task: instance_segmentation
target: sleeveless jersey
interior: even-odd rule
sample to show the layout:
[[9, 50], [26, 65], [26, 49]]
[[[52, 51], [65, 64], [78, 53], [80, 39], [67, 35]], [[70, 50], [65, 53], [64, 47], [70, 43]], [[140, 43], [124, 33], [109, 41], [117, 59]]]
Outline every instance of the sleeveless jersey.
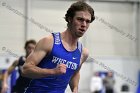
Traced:
[[53, 35], [54, 40], [53, 47], [51, 52], [48, 56], [46, 55], [41, 61], [38, 65], [38, 67], [43, 68], [51, 69], [56, 68], [57, 65], [62, 63], [65, 64], [66, 64], [67, 70], [66, 68], [66, 72], [65, 74], [49, 76], [44, 78], [37, 79], [33, 79], [30, 84], [25, 93], [65, 93], [65, 89], [66, 89], [69, 82], [72, 76], [76, 70], [78, 70], [80, 63], [81, 54], [82, 50], [82, 44], [78, 42], [77, 44], [77, 48], [73, 51], [67, 51], [64, 47], [61, 40], [61, 36], [60, 33], [52, 33]]
[[23, 64], [26, 62], [23, 60], [23, 56], [22, 55], [19, 59], [19, 62], [17, 66], [18, 66], [19, 77], [17, 78], [15, 86], [13, 86], [13, 88], [12, 93], [16, 92], [17, 93], [24, 93], [25, 89], [28, 87], [31, 80], [32, 79], [21, 76], [21, 71], [20, 67], [24, 65]]

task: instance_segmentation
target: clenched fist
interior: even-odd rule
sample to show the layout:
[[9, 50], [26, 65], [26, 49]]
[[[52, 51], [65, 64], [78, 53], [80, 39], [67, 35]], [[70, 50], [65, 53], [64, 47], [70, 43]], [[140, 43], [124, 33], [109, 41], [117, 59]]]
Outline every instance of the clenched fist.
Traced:
[[67, 68], [65, 64], [58, 64], [56, 68], [55, 67], [54, 72], [56, 75], [65, 74], [66, 72], [66, 68]]

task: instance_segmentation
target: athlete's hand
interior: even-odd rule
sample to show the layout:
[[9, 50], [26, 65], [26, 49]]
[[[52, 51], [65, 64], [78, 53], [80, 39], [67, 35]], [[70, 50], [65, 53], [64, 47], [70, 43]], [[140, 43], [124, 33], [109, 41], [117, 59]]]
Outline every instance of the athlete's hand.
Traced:
[[5, 82], [2, 86], [1, 92], [0, 93], [6, 93], [9, 87], [8, 86]]
[[78, 90], [76, 89], [71, 93], [78, 93]]
[[54, 73], [57, 75], [64, 74], [66, 73], [66, 68], [67, 68], [65, 64], [61, 64], [57, 65], [58, 66], [54, 69]]
[[71, 92], [74, 93], [78, 93], [78, 91], [73, 91], [75, 92]]

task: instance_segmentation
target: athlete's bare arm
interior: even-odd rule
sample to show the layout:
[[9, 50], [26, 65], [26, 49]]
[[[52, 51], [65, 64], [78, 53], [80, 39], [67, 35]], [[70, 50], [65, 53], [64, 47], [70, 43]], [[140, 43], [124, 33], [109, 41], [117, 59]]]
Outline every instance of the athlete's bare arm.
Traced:
[[3, 76], [2, 88], [1, 93], [5, 93], [7, 91], [8, 87], [8, 81], [7, 83], [9, 75], [13, 72], [11, 71], [14, 71], [19, 62], [19, 60], [15, 60], [11, 66], [6, 70]]
[[80, 72], [79, 72], [83, 63], [85, 62], [88, 57], [89, 54], [87, 49], [85, 48], [83, 48], [83, 49], [81, 57], [80, 61], [81, 60], [80, 62], [80, 66], [76, 73], [75, 73], [71, 79], [69, 84], [71, 89], [73, 93], [78, 93], [78, 87], [80, 76]]
[[49, 36], [40, 40], [36, 46], [35, 50], [28, 56], [24, 65], [23, 66], [22, 71], [22, 75], [26, 77], [33, 78], [39, 78], [46, 77], [52, 75], [58, 74], [62, 74], [66, 72], [66, 65], [62, 64], [58, 65], [57, 67], [53, 69], [49, 69], [37, 67], [37, 66], [43, 58], [51, 52], [53, 45], [53, 36], [51, 36], [53, 35]]

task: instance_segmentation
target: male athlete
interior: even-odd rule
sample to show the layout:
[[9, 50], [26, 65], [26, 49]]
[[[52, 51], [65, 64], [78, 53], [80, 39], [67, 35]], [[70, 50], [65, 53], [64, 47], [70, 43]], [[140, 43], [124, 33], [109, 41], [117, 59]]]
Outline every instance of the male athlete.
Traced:
[[8, 68], [4, 74], [3, 79], [2, 89], [0, 93], [6, 93], [8, 89], [9, 85], [8, 87], [8, 78], [10, 74], [14, 71], [17, 66], [18, 68], [19, 76], [17, 80], [16, 79], [16, 83], [14, 87], [12, 87], [12, 89], [11, 93], [24, 93], [25, 90], [30, 82], [30, 80], [32, 79], [21, 76], [21, 69], [23, 65], [25, 62], [25, 60], [30, 53], [35, 49], [36, 41], [34, 40], [30, 40], [26, 41], [25, 45], [24, 49], [25, 47], [25, 52], [26, 52], [25, 56], [26, 57], [22, 56], [18, 59], [14, 61], [12, 65]]
[[39, 41], [34, 51], [28, 57], [23, 67], [23, 76], [33, 78], [30, 84], [25, 93], [65, 93], [68, 84], [69, 84], [72, 92], [74, 93], [78, 93], [78, 86], [80, 75], [79, 71], [82, 65], [86, 60], [88, 56], [88, 51], [86, 48], [82, 47], [82, 44], [78, 41], [80, 37], [82, 37], [87, 30], [90, 24], [95, 18], [94, 13], [94, 11], [87, 3], [80, 1], [79, 2], [73, 3], [68, 10], [65, 16], [65, 20], [67, 21], [67, 29], [61, 33], [53, 33], [49, 36], [44, 38]]

